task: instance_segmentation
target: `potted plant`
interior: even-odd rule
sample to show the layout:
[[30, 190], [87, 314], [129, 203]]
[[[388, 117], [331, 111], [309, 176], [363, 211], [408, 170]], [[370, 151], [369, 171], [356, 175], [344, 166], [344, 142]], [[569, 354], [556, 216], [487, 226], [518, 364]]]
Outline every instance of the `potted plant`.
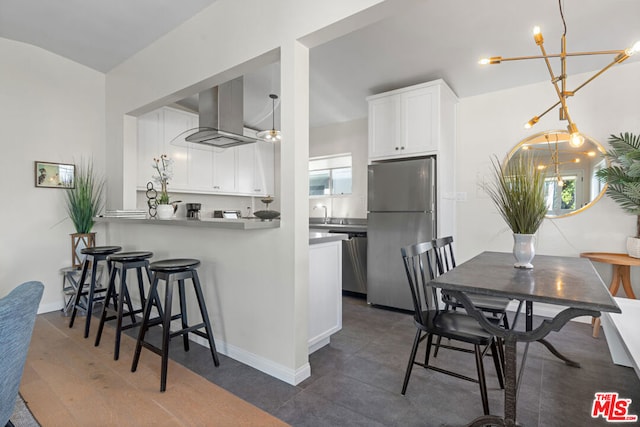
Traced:
[[81, 250], [86, 247], [91, 247], [95, 246], [95, 233], [91, 233], [94, 223], [94, 217], [102, 210], [103, 204], [103, 200], [104, 180], [95, 175], [93, 164], [91, 161], [83, 162], [76, 167], [75, 174], [74, 185], [70, 188], [66, 190], [66, 205], [68, 214], [74, 225], [77, 232], [71, 235], [72, 241], [72, 267], [79, 267], [82, 263]]
[[156, 173], [153, 178], [156, 183], [160, 184], [161, 188], [157, 200], [157, 204], [156, 211], [159, 219], [168, 219], [172, 217], [175, 211], [175, 206], [170, 203], [170, 198], [167, 189], [168, 183], [172, 176], [172, 169], [171, 171], [172, 162], [165, 153], [158, 158], [154, 158], [153, 168], [155, 169]]
[[542, 222], [547, 212], [544, 194], [545, 178], [544, 171], [537, 168], [531, 156], [527, 155], [518, 155], [510, 159], [505, 165], [501, 167], [496, 157], [492, 162], [493, 170], [493, 179], [485, 189], [494, 203], [500, 214], [513, 232], [514, 240], [514, 255], [516, 259], [515, 268], [533, 269], [531, 262], [535, 255], [534, 236]]
[[627, 132], [616, 136], [611, 134], [608, 141], [611, 147], [604, 155], [610, 161], [609, 166], [596, 172], [596, 176], [603, 182], [608, 184], [606, 194], [614, 200], [626, 212], [636, 216], [636, 234], [627, 238], [627, 251], [630, 257], [640, 258], [640, 136]]

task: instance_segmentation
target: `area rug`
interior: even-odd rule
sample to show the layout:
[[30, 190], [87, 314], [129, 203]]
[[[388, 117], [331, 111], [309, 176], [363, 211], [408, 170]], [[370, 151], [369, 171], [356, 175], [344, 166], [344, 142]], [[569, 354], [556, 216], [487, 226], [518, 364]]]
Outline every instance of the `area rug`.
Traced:
[[96, 324], [87, 339], [83, 338], [84, 318], [77, 319], [74, 328], [68, 328], [68, 319], [57, 313], [48, 313], [37, 317], [20, 391], [36, 419], [45, 427], [58, 426], [195, 426], [286, 426], [287, 424], [203, 378], [176, 362], [169, 360], [167, 390], [160, 393], [160, 357], [144, 349], [136, 373], [130, 371], [132, 358], [135, 348], [135, 340], [123, 333], [119, 361], [113, 361], [114, 331], [112, 327], [105, 327], [100, 347], [94, 347]]
[[10, 421], [13, 423], [14, 427], [40, 427], [40, 424], [36, 420], [21, 396], [18, 396], [15, 406], [13, 414], [11, 416]]

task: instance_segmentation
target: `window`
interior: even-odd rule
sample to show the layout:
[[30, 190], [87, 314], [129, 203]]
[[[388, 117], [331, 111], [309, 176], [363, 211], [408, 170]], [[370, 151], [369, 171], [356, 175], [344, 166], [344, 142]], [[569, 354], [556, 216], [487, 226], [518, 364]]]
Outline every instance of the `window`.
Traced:
[[579, 209], [582, 205], [581, 195], [582, 187], [582, 172], [572, 173], [568, 172], [561, 176], [562, 182], [560, 185], [557, 177], [549, 177], [545, 179], [545, 197], [548, 214], [553, 215], [559, 215], [571, 212]]
[[309, 196], [320, 196], [343, 195], [352, 193], [352, 161], [351, 154], [339, 154], [341, 155], [319, 157], [311, 158], [309, 162]]

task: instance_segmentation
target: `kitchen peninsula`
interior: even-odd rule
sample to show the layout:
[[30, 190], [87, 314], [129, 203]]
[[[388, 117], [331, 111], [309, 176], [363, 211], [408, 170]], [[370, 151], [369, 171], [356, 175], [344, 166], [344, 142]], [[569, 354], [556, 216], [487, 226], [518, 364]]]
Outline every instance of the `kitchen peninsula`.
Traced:
[[[293, 323], [285, 321], [278, 309], [284, 300], [290, 299], [289, 290], [279, 285], [281, 274], [276, 263], [260, 263], [266, 254], [277, 257], [290, 257], [291, 253], [273, 244], [284, 231], [280, 220], [266, 221], [255, 219], [223, 219], [217, 218], [197, 219], [175, 218], [169, 220], [103, 217], [97, 218], [96, 229], [104, 238], [104, 244], [118, 244], [126, 251], [146, 250], [154, 253], [152, 261], [169, 258], [196, 258], [202, 262], [198, 270], [219, 354], [223, 354], [291, 384], [298, 383], [310, 375], [310, 368], [292, 371], [277, 362], [282, 356], [283, 349], [278, 343], [279, 338], [298, 328], [304, 328], [309, 353], [329, 343], [329, 336], [342, 328], [342, 308], [341, 303], [342, 241], [347, 235], [330, 233], [310, 233], [305, 229], [309, 259], [309, 286], [295, 288], [300, 297], [298, 304], [310, 305], [304, 316]], [[188, 311], [197, 317], [198, 310], [193, 299], [189, 299]], [[190, 336], [196, 342], [205, 345], [204, 341]], [[250, 328], [256, 334], [246, 334]]]

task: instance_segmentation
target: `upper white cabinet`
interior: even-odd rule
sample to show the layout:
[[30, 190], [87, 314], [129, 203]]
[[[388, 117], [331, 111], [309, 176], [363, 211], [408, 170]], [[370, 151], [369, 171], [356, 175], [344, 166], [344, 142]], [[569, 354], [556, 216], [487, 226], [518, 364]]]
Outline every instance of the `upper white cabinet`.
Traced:
[[173, 161], [173, 177], [170, 183], [173, 190], [190, 188], [189, 176], [190, 144], [185, 143], [184, 139], [187, 135], [187, 133], [179, 137], [180, 134], [190, 129], [197, 127], [198, 121], [198, 117], [194, 114], [179, 110], [168, 108], [163, 109], [163, 127], [164, 131], [163, 146], [163, 150], [156, 155], [165, 154]]
[[241, 146], [237, 147], [223, 148], [214, 148], [213, 157], [213, 191], [223, 193], [238, 193], [237, 179], [238, 165], [237, 167], [238, 150]]
[[455, 106], [457, 99], [449, 87], [441, 79], [431, 82], [400, 89], [368, 97], [369, 113], [369, 160], [378, 160], [435, 154], [441, 147], [442, 143], [454, 143], [447, 139], [454, 134], [455, 122]]
[[[260, 196], [273, 194], [274, 172], [274, 145], [260, 140], [256, 143], [227, 148], [222, 148], [186, 142], [184, 138], [189, 134], [185, 131], [198, 127], [198, 115], [169, 107], [164, 107], [146, 114], [138, 118], [138, 178], [137, 185], [139, 189], [146, 189], [147, 182], [151, 181], [154, 174], [153, 159], [165, 153], [173, 162], [173, 177], [170, 181], [170, 191], [193, 193]], [[245, 130], [245, 134], [252, 131]]]
[[[162, 110], [155, 110], [138, 118], [137, 174], [137, 188], [146, 189], [147, 182], [151, 181], [154, 174], [153, 165], [153, 159], [159, 157], [163, 152], [163, 146], [162, 146], [164, 134], [163, 127], [163, 114]], [[153, 187], [158, 187], [155, 183]]]
[[238, 146], [238, 192], [242, 194], [259, 196], [264, 195], [274, 195], [274, 147], [272, 143], [264, 141], [258, 141], [257, 143]]

